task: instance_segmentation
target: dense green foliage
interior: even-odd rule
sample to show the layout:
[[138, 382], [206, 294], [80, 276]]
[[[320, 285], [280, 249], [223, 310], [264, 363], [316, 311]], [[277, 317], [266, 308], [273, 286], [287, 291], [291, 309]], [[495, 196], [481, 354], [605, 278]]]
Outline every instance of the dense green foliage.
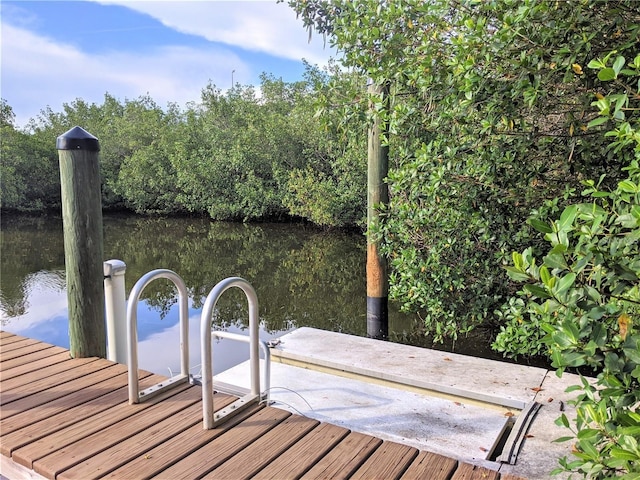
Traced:
[[[421, 313], [428, 333], [454, 337], [480, 324], [502, 325], [507, 319], [493, 313], [519, 288], [503, 271], [512, 250], [544, 247], [533, 228], [523, 221], [533, 211], [542, 216], [559, 212], [569, 203], [581, 200], [581, 181], [607, 174], [602, 187], [611, 187], [624, 177], [621, 168], [629, 163], [629, 150], [612, 151], [602, 133], [608, 129], [607, 123], [590, 123], [597, 114], [589, 103], [607, 94], [587, 62], [617, 48], [618, 54], [632, 59], [640, 26], [640, 3], [627, 0], [562, 2], [525, 0], [340, 1], [300, 0], [289, 2], [307, 24], [340, 48], [342, 65], [332, 65], [324, 72], [310, 66], [303, 81], [288, 84], [264, 74], [260, 88], [236, 86], [224, 93], [213, 85], [206, 86], [197, 105], [160, 107], [149, 97], [120, 101], [106, 93], [103, 104], [89, 104], [78, 98], [58, 114], [47, 108], [22, 131], [13, 126], [10, 106], [2, 103], [2, 208], [34, 211], [60, 205], [55, 137], [77, 124], [100, 138], [104, 207], [127, 208], [142, 213], [195, 213], [219, 219], [249, 220], [295, 216], [326, 226], [363, 226], [366, 193], [366, 129], [371, 117], [367, 103], [373, 99], [376, 114], [386, 123], [389, 133], [391, 202], [381, 208], [386, 221], [374, 235], [380, 235], [391, 264], [390, 295], [408, 311]], [[365, 81], [391, 82], [390, 109], [379, 98], [367, 99]]]
[[[290, 2], [309, 27], [324, 35], [343, 52], [343, 63], [378, 82], [391, 81], [391, 107], [387, 110], [378, 102], [376, 112], [388, 124], [391, 170], [388, 177], [391, 196], [381, 234], [392, 266], [390, 296], [404, 303], [405, 310], [423, 313], [427, 328], [438, 336], [459, 334], [481, 323], [495, 321], [493, 312], [517, 288], [500, 267], [508, 261], [510, 252], [531, 244], [540, 245], [531, 228], [522, 221], [534, 210], [556, 211], [579, 193], [580, 181], [607, 173], [605, 184], [614, 185], [622, 176], [621, 167], [629, 163], [629, 151], [613, 154], [601, 132], [607, 125], [588, 124], [598, 114], [589, 107], [596, 94], [596, 72], [586, 67], [588, 61], [615, 49], [628, 57], [638, 41], [640, 25], [640, 3], [628, 0], [614, 1], [452, 0], [362, 1], [296, 0]], [[359, 115], [361, 105], [344, 104], [342, 119]], [[358, 92], [351, 91], [347, 98], [358, 98]]]
[[[510, 355], [549, 354], [558, 368], [587, 367], [598, 373], [596, 387], [585, 381], [577, 400], [576, 461], [563, 461], [562, 468], [600, 479], [620, 473], [634, 479], [638, 469], [640, 339], [634, 327], [639, 301], [638, 226], [640, 85], [639, 81], [640, 3], [634, 0], [357, 0], [290, 0], [290, 4], [311, 30], [321, 34], [341, 51], [341, 66], [332, 65], [326, 73], [309, 67], [304, 81], [287, 84], [264, 75], [259, 94], [251, 87], [236, 86], [224, 94], [212, 84], [204, 89], [199, 105], [161, 109], [149, 97], [122, 103], [107, 95], [101, 106], [76, 101], [59, 114], [47, 110], [23, 132], [13, 128], [10, 106], [2, 103], [2, 207], [29, 210], [58, 205], [56, 155], [50, 151], [56, 136], [78, 123], [100, 138], [105, 206], [125, 206], [141, 213], [204, 212], [214, 219], [257, 219], [296, 215], [321, 225], [361, 225], [364, 217], [366, 128], [374, 115], [385, 123], [390, 154], [390, 204], [379, 206], [385, 222], [368, 234], [379, 236], [390, 262], [390, 297], [423, 317], [426, 331], [438, 339], [456, 336], [484, 323], [503, 327], [494, 347]], [[365, 81], [390, 85], [390, 99], [366, 98]], [[559, 423], [571, 426], [564, 415]]]
[[3, 100], [0, 104], [0, 200], [2, 207], [17, 208], [26, 211], [36, 211], [41, 210], [51, 205], [60, 203], [59, 173], [57, 159], [53, 158], [51, 153], [52, 149], [41, 136], [29, 135], [18, 131], [13, 127], [14, 116], [11, 107]]
[[[423, 312], [427, 329], [437, 336], [455, 336], [488, 319], [504, 326], [494, 346], [508, 354], [550, 354], [560, 374], [567, 367], [587, 367], [598, 374], [596, 384], [585, 380], [577, 389], [575, 425], [564, 414], [557, 422], [572, 429], [575, 439], [575, 459], [561, 459], [559, 471], [575, 471], [587, 478], [637, 478], [640, 471], [640, 415], [636, 412], [640, 399], [640, 337], [633, 328], [640, 302], [639, 225], [638, 194], [640, 190], [638, 126], [640, 4], [632, 1], [441, 0], [380, 2], [376, 0], [349, 1], [295, 0], [291, 3], [310, 27], [329, 37], [344, 53], [344, 63], [361, 71], [378, 83], [392, 82], [390, 109], [377, 99], [377, 114], [387, 122], [393, 169], [389, 172], [390, 204], [381, 207], [387, 218], [380, 232], [392, 264], [391, 295], [403, 302], [407, 310]], [[526, 248], [522, 254], [514, 254], [509, 278], [499, 266], [506, 265], [510, 251]], [[529, 281], [520, 296], [511, 296], [520, 281]], [[537, 254], [547, 251], [541, 266], [535, 261]]]
[[328, 74], [308, 65], [305, 79], [289, 84], [265, 74], [259, 90], [238, 85], [224, 93], [213, 85], [204, 87], [200, 102], [182, 108], [172, 104], [163, 109], [147, 96], [122, 102], [107, 93], [101, 105], [87, 103], [80, 99], [64, 106], [64, 111], [57, 113], [47, 108], [23, 130], [15, 128], [11, 107], [2, 101], [2, 144], [2, 209], [33, 211], [60, 207], [60, 193], [56, 137], [78, 124], [99, 139], [104, 208], [125, 208], [140, 213], [180, 214], [189, 213], [207, 215], [214, 220], [251, 220], [299, 216], [324, 226], [361, 226], [365, 215], [366, 153], [361, 151], [358, 159], [333, 129], [321, 128], [314, 109], [315, 97], [327, 87]]
[[530, 247], [513, 255], [513, 266], [508, 267], [508, 273], [515, 280], [525, 283], [523, 290], [504, 307], [505, 317], [509, 320], [496, 341], [497, 348], [511, 354], [526, 354], [543, 349], [550, 355], [560, 374], [568, 367], [586, 367], [598, 373], [595, 385], [586, 379], [571, 391], [581, 391], [575, 402], [577, 415], [574, 427], [565, 413], [557, 422], [573, 430], [574, 435], [560, 440], [575, 440], [575, 460], [562, 459], [560, 471], [576, 471], [588, 478], [637, 478], [640, 474], [640, 414], [637, 410], [640, 400], [640, 335], [637, 324], [640, 311], [640, 124], [637, 113], [640, 108], [640, 53], [632, 60], [612, 52], [603, 58], [591, 61], [588, 66], [595, 70], [600, 81], [609, 83], [609, 93], [592, 102], [601, 115], [591, 121], [590, 126], [611, 122], [614, 128], [605, 135], [612, 142], [609, 151], [616, 156], [633, 159], [623, 169], [627, 176], [610, 191], [603, 187], [604, 176], [598, 181], [586, 180], [584, 194], [590, 201], [567, 206], [556, 221], [534, 215], [529, 221], [544, 237], [548, 244], [545, 256], [535, 255]]

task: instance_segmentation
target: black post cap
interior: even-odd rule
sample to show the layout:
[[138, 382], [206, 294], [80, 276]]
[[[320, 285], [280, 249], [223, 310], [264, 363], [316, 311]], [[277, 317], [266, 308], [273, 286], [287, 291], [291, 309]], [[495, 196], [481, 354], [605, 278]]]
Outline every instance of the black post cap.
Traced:
[[76, 150], [99, 151], [100, 149], [98, 139], [80, 127], [76, 126], [61, 135], [57, 137], [56, 146], [58, 150]]

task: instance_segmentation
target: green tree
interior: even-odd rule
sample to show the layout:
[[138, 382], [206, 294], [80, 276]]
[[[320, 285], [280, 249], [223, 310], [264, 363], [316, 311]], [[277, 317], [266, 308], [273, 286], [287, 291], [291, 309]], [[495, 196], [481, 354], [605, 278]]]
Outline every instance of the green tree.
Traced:
[[0, 108], [1, 159], [0, 170], [0, 198], [2, 209], [25, 211], [37, 211], [60, 206], [59, 174], [55, 144], [47, 144], [47, 137], [30, 135], [15, 128], [13, 110], [3, 99]]
[[[637, 44], [640, 21], [640, 4], [631, 0], [566, 2], [521, 0], [482, 2], [471, 0], [393, 1], [365, 0], [360, 1], [296, 0], [289, 2], [308, 26], [328, 38], [342, 53], [342, 63], [377, 82], [391, 81], [391, 107], [387, 110], [378, 102], [375, 112], [388, 125], [391, 169], [389, 179], [391, 197], [382, 231], [391, 266], [390, 297], [401, 302], [405, 310], [421, 313], [429, 330], [439, 337], [465, 332], [479, 324], [495, 321], [493, 313], [517, 287], [498, 268], [508, 260], [509, 252], [532, 243], [540, 245], [531, 228], [520, 222], [534, 209], [557, 212], [576, 194], [582, 180], [609, 173], [605, 181], [610, 187], [622, 178], [621, 167], [629, 163], [628, 152], [615, 156], [600, 133], [605, 125], [588, 125], [595, 115], [589, 105], [599, 92], [595, 87], [596, 73], [585, 67], [588, 61], [615, 48], [624, 56]], [[556, 204], [544, 202], [558, 197]]]
[[[363, 93], [366, 87], [366, 78], [355, 72], [342, 72], [339, 66], [331, 64], [325, 72], [308, 66], [305, 76], [313, 95], [296, 103], [295, 120], [291, 126], [301, 138], [303, 165], [289, 170], [287, 189], [284, 202], [290, 213], [308, 219], [316, 224], [326, 226], [350, 227], [354, 226], [363, 227], [366, 219], [366, 164], [366, 97]], [[311, 108], [318, 109], [312, 120], [302, 121], [312, 117]]]
[[24, 202], [24, 190], [26, 186], [24, 183], [24, 179], [19, 177], [16, 171], [17, 164], [22, 160], [20, 152], [16, 152], [15, 146], [17, 137], [21, 134], [15, 130], [14, 122], [15, 116], [12, 109], [3, 98], [0, 103], [0, 152], [1, 156], [0, 169], [0, 206], [3, 208], [15, 208]]
[[179, 195], [176, 179], [176, 172], [171, 159], [182, 131], [182, 113], [176, 105], [169, 105], [165, 112], [150, 97], [143, 97], [137, 100], [125, 102], [122, 116], [119, 120], [125, 125], [119, 129], [118, 136], [121, 159], [112, 159], [109, 166], [115, 166], [118, 162], [117, 180], [113, 186], [114, 193], [122, 197], [125, 205], [138, 213], [180, 213], [183, 209], [177, 199]]
[[103, 208], [126, 209], [149, 214], [171, 214], [187, 212], [207, 215], [216, 220], [254, 220], [301, 217], [324, 226], [349, 226], [362, 223], [364, 212], [364, 164], [360, 150], [327, 122], [324, 131], [314, 109], [316, 97], [331, 98], [332, 87], [328, 84], [329, 74], [307, 64], [304, 80], [288, 83], [263, 73], [259, 90], [237, 84], [226, 93], [211, 85], [203, 89], [201, 102], [187, 105], [183, 110], [171, 103], [163, 109], [147, 96], [123, 102], [106, 93], [101, 105], [78, 99], [64, 105], [61, 113], [45, 107], [23, 133], [13, 129], [9, 105], [3, 110], [3, 207], [36, 210], [59, 206], [59, 178], [55, 138], [77, 124], [99, 138]]
[[107, 208], [114, 206], [118, 207], [122, 206], [122, 199], [113, 192], [124, 150], [120, 143], [120, 138], [116, 131], [122, 123], [122, 106], [119, 101], [107, 93], [103, 105], [90, 104], [81, 99], [77, 99], [72, 102], [63, 104], [63, 112], [55, 112], [49, 107], [44, 108], [36, 118], [31, 119], [26, 128], [27, 141], [31, 150], [35, 149], [36, 144], [41, 146], [50, 158], [50, 162], [55, 168], [55, 174], [50, 177], [51, 188], [58, 192], [58, 199], [60, 189], [58, 167], [58, 155], [56, 149], [56, 138], [75, 126], [79, 126], [98, 138], [100, 145], [100, 163], [103, 206]]
[[585, 379], [571, 390], [581, 392], [575, 401], [577, 417], [573, 423], [563, 413], [557, 423], [572, 429], [573, 434], [559, 440], [575, 440], [574, 459], [561, 459], [559, 471], [574, 471], [593, 479], [615, 478], [636, 479], [640, 474], [640, 415], [637, 410], [640, 399], [640, 337], [637, 326], [640, 309], [640, 108], [640, 53], [632, 60], [613, 52], [589, 62], [607, 94], [599, 96], [593, 103], [600, 115], [589, 123], [590, 127], [608, 123], [612, 128], [605, 135], [611, 142], [609, 152], [622, 159], [632, 158], [624, 169], [626, 176], [611, 190], [604, 187], [603, 176], [598, 181], [586, 180], [584, 194], [591, 200], [567, 206], [558, 219], [551, 220], [534, 216], [529, 221], [544, 237], [548, 243], [544, 256], [535, 254], [531, 247], [513, 255], [513, 264], [507, 270], [514, 280], [525, 283], [523, 290], [503, 307], [504, 315], [509, 321], [496, 340], [496, 347], [509, 354], [517, 355], [541, 348], [551, 356], [560, 375], [568, 367], [588, 368], [598, 374], [595, 383]]
[[216, 220], [237, 219], [255, 219], [266, 215], [278, 213], [278, 203], [272, 188], [273, 180], [269, 156], [272, 152], [268, 145], [263, 145], [264, 120], [259, 113], [259, 100], [253, 88], [237, 86], [226, 95], [212, 84], [203, 90], [201, 105], [187, 114], [187, 136], [178, 144], [172, 161], [177, 173], [178, 185], [183, 193], [179, 198], [190, 212], [207, 212], [211, 218]]
[[177, 144], [172, 159], [181, 193], [178, 200], [190, 211], [208, 213], [211, 218], [218, 220], [251, 220], [281, 217], [290, 213], [283, 201], [289, 185], [289, 172], [305, 166], [308, 156], [308, 136], [315, 123], [310, 102], [307, 82], [286, 83], [269, 75], [262, 74], [259, 95], [254, 88], [237, 85], [225, 93], [211, 84], [203, 90], [201, 104], [193, 107], [187, 111], [184, 134]]

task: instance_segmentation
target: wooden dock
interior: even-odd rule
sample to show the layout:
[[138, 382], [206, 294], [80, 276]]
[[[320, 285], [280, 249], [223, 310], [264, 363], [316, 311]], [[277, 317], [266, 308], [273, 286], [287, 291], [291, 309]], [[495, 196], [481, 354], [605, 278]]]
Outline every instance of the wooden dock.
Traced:
[[[127, 367], [104, 359], [95, 358], [71, 359], [66, 349], [5, 332], [0, 332], [0, 449], [3, 475], [11, 480], [24, 478], [73, 479], [135, 479], [152, 478], [183, 479], [209, 478], [224, 479], [282, 479], [305, 478], [344, 479], [515, 480], [515, 477], [439, 455], [293, 414], [277, 408], [261, 405], [240, 414], [214, 430], [203, 430], [200, 386], [184, 384], [137, 405], [128, 405]], [[140, 371], [141, 389], [159, 382], [164, 377]], [[216, 392], [215, 399], [217, 409], [232, 402], [234, 397]]]

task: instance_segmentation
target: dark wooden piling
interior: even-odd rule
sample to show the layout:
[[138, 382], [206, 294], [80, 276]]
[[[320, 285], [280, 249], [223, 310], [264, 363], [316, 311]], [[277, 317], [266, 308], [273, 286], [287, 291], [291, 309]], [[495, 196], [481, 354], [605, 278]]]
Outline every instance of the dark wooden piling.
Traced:
[[98, 154], [99, 150], [98, 139], [79, 127], [75, 127], [57, 138], [61, 180], [62, 205], [69, 326], [70, 348], [71, 356], [75, 358], [92, 357], [106, 357], [106, 339], [104, 313], [103, 272], [103, 240], [100, 179]]
[[[381, 141], [384, 125], [379, 115], [374, 115], [373, 123], [369, 130], [368, 141], [368, 196], [367, 219], [367, 260], [366, 264], [367, 286], [367, 335], [372, 338], [386, 339], [388, 335], [388, 287], [387, 264], [386, 258], [380, 253], [380, 246], [379, 237], [376, 232], [380, 221], [378, 206], [387, 204], [389, 199], [388, 188], [386, 181], [388, 170], [388, 146]], [[384, 103], [388, 98], [388, 84], [383, 85], [369, 85], [369, 91], [370, 95], [382, 96]]]

